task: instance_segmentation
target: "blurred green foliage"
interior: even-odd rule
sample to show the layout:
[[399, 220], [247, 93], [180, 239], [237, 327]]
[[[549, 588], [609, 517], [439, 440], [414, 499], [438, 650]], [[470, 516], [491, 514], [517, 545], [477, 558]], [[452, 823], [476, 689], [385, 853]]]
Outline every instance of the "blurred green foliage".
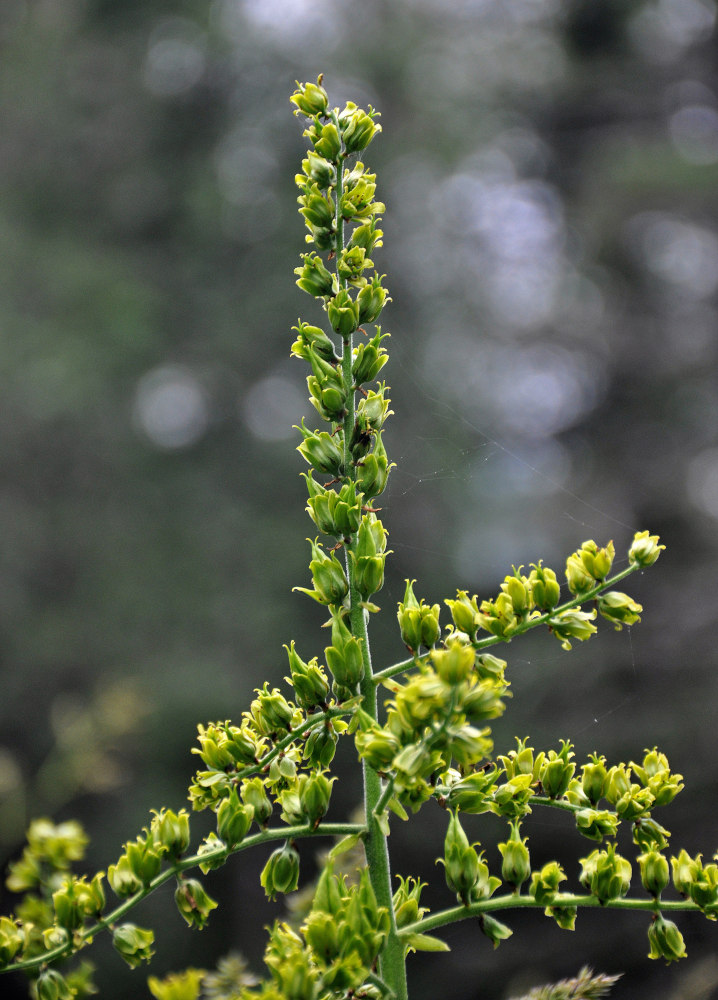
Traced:
[[[392, 455], [398, 462], [383, 508], [393, 551], [381, 604], [389, 612], [413, 577], [430, 603], [455, 586], [491, 594], [506, 565], [554, 559], [592, 535], [625, 542], [645, 524], [667, 541], [668, 552], [640, 595], [646, 610], [640, 635], [608, 635], [566, 661], [549, 643], [515, 666], [513, 719], [540, 745], [561, 730], [580, 750], [635, 755], [657, 740], [686, 779], [682, 810], [667, 822], [690, 851], [716, 846], [707, 804], [716, 794], [714, 705], [717, 691], [714, 590], [718, 507], [718, 199], [718, 112], [714, 0], [530, 0], [213, 0], [5, 0], [0, 7], [0, 362], [4, 392], [0, 446], [0, 624], [3, 694], [0, 704], [0, 849], [11, 858], [31, 815], [82, 817], [94, 838], [91, 865], [102, 866], [145, 821], [150, 807], [182, 805], [196, 723], [241, 712], [256, 685], [285, 673], [284, 641], [309, 649], [320, 620], [290, 588], [306, 583], [305, 493], [292, 425], [308, 410], [302, 376], [288, 360], [292, 325], [303, 305], [292, 278], [298, 239], [292, 178], [301, 146], [286, 98], [294, 81], [325, 73], [338, 102], [350, 97], [380, 108], [386, 133], [373, 158], [387, 206], [384, 266], [390, 277]], [[682, 970], [646, 970], [644, 933], [630, 933], [631, 919], [603, 922], [598, 941], [586, 917], [567, 960], [565, 938], [530, 914], [531, 930], [492, 954], [469, 927], [455, 928], [451, 953], [410, 967], [417, 1000], [451, 976], [458, 997], [473, 995], [474, 968], [501, 998], [535, 982], [573, 973], [584, 960], [609, 973], [626, 972], [613, 995], [670, 996], [714, 996], [718, 977], [706, 958], [703, 980]], [[176, 920], [158, 944], [158, 969], [206, 963], [235, 947], [256, 955], [259, 923], [274, 918], [238, 865], [223, 888], [222, 908], [198, 944]], [[124, 996], [138, 984], [107, 955], [102, 996]], [[685, 933], [690, 955], [715, 949], [713, 929], [699, 921]], [[402, 852], [444, 836], [423, 817]], [[402, 649], [393, 629], [373, 638], [376, 659]]]

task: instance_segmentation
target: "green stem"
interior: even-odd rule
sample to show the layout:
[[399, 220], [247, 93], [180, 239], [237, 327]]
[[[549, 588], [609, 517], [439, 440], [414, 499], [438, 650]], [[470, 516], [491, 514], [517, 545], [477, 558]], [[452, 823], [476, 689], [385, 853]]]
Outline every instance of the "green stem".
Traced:
[[77, 933], [73, 941], [56, 947], [30, 959], [5, 966], [1, 973], [16, 971], [36, 969], [64, 957], [68, 957], [90, 943], [97, 933], [112, 927], [154, 891], [185, 871], [206, 863], [225, 858], [240, 851], [272, 841], [322, 836], [343, 836], [363, 833], [366, 828], [360, 823], [324, 823], [315, 828], [309, 825], [296, 825], [264, 830], [245, 838], [241, 843], [229, 848], [223, 844], [211, 850], [184, 858], [162, 872], [136, 893], [128, 898], [94, 924]]
[[[402, 935], [428, 933], [465, 919], [479, 916], [484, 913], [521, 908], [534, 908], [545, 909], [547, 904], [543, 902], [539, 903], [533, 896], [511, 894], [484, 900], [466, 906], [460, 905], [432, 914], [402, 928]], [[630, 910], [656, 912], [657, 906], [655, 899], [620, 898], [602, 902], [596, 896], [567, 893], [556, 893], [549, 905], [563, 907], [575, 907]], [[702, 912], [694, 902], [685, 900], [661, 901], [657, 909], [664, 911]]]

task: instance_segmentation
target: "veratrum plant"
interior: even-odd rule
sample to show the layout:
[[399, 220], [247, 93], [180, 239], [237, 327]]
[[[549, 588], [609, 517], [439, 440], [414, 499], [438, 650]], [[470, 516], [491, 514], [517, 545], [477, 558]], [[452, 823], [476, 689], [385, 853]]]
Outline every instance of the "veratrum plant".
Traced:
[[[570, 742], [538, 751], [525, 740], [495, 756], [489, 723], [505, 711], [507, 665], [496, 650], [533, 629], [548, 629], [565, 649], [596, 634], [600, 618], [616, 629], [639, 622], [642, 606], [616, 587], [625, 577], [656, 562], [663, 547], [647, 530], [634, 535], [623, 569], [613, 573], [614, 545], [585, 541], [566, 561], [564, 590], [556, 572], [541, 563], [511, 569], [494, 597], [481, 600], [463, 589], [440, 604], [426, 604], [408, 580], [397, 623], [409, 655], [399, 663], [374, 667], [367, 630], [384, 577], [388, 535], [375, 507], [391, 469], [382, 436], [390, 405], [386, 383], [376, 381], [387, 361], [386, 335], [375, 325], [389, 298], [372, 258], [382, 244], [375, 176], [358, 157], [381, 130], [373, 108], [331, 108], [320, 79], [300, 86], [291, 98], [310, 145], [296, 180], [310, 249], [296, 270], [298, 287], [318, 301], [327, 319], [321, 328], [299, 319], [291, 354], [308, 365], [307, 388], [324, 429], [301, 425], [299, 450], [306, 463], [307, 510], [317, 534], [311, 541], [310, 586], [297, 588], [326, 608], [329, 640], [321, 655], [305, 659], [290, 641], [287, 650], [289, 695], [265, 683], [240, 719], [199, 725], [199, 768], [188, 790], [193, 809], [214, 812], [217, 828], [192, 849], [188, 811], [160, 808], [105, 872], [79, 876], [72, 871], [87, 843], [78, 823], [32, 822], [23, 854], [10, 868], [7, 887], [22, 896], [13, 915], [0, 917], [0, 971], [26, 970], [37, 1000], [67, 1000], [93, 993], [90, 964], [70, 962], [105, 930], [122, 958], [133, 968], [152, 959], [154, 934], [128, 919], [143, 898], [165, 883], [174, 883], [176, 908], [191, 928], [203, 928], [216, 906], [198, 877], [251, 847], [274, 845], [258, 878], [271, 900], [302, 885], [296, 842], [301, 838], [335, 839], [305, 911], [293, 923], [277, 921], [268, 934], [265, 981], [256, 982], [238, 958], [226, 958], [213, 972], [191, 969], [147, 983], [156, 1000], [336, 1000], [347, 997], [406, 999], [406, 957], [413, 950], [447, 950], [436, 931], [471, 916], [494, 947], [513, 933], [504, 921], [515, 908], [535, 908], [569, 931], [580, 908], [645, 910], [650, 958], [671, 962], [686, 955], [681, 932], [667, 915], [678, 910], [701, 910], [710, 920], [718, 916], [718, 865], [680, 851], [668, 856], [669, 831], [654, 817], [684, 786], [656, 747], [627, 763], [610, 763], [596, 752], [578, 766]], [[448, 894], [447, 908], [431, 914], [421, 901], [423, 883], [409, 872], [390, 874], [389, 827], [425, 806], [444, 812], [446, 832], [441, 864]], [[561, 858], [533, 867], [526, 818], [543, 809], [569, 812], [589, 846], [577, 872], [564, 870]], [[339, 738], [353, 742], [364, 775], [363, 815], [353, 822], [326, 822], [335, 777], [329, 771]], [[492, 871], [479, 844], [469, 841], [461, 817], [482, 812], [495, 815], [501, 866]], [[548, 995], [600, 996], [613, 980], [583, 972], [579, 978], [546, 988]], [[616, 848], [620, 824], [629, 827], [635, 848], [629, 860]]]

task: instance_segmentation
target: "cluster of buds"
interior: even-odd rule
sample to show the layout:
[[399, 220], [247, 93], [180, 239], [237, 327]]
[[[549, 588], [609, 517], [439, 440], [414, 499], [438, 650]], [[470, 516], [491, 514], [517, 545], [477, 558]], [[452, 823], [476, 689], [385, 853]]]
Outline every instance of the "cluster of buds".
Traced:
[[[455, 599], [446, 599], [455, 628], [466, 635], [471, 642], [479, 641], [478, 632], [483, 630], [496, 639], [505, 641], [537, 624], [546, 624], [565, 649], [571, 649], [572, 640], [585, 641], [598, 631], [594, 621], [598, 613], [618, 629], [640, 621], [641, 606], [626, 594], [618, 591], [603, 592], [616, 553], [612, 542], [601, 548], [593, 540], [589, 540], [568, 557], [566, 564], [566, 584], [574, 599], [559, 608], [560, 588], [555, 571], [538, 563], [532, 565], [527, 576], [520, 565], [505, 577], [497, 597], [479, 602], [475, 594], [471, 598], [466, 590], [459, 590]], [[658, 544], [658, 538], [644, 532], [636, 534], [628, 554], [630, 566], [649, 565], [657, 559], [663, 546]], [[596, 597], [596, 607], [589, 610], [580, 608], [581, 601]]]
[[[312, 588], [294, 588], [329, 608], [333, 642], [325, 651], [326, 665], [333, 678], [333, 695], [341, 702], [354, 698], [366, 672], [366, 653], [348, 618], [360, 605], [367, 611], [379, 610], [369, 599], [383, 587], [387, 535], [371, 504], [384, 491], [391, 466], [382, 439], [382, 429], [390, 411], [386, 384], [364, 388], [376, 379], [387, 359], [381, 329], [355, 345], [353, 336], [378, 319], [389, 298], [370, 256], [383, 243], [378, 221], [385, 206], [376, 200], [376, 177], [354, 155], [365, 149], [380, 130], [374, 109], [362, 110], [350, 101], [343, 109], [331, 108], [320, 78], [316, 84], [301, 84], [291, 98], [296, 113], [310, 119], [303, 135], [312, 143], [296, 179], [300, 192], [298, 203], [313, 250], [303, 255], [296, 273], [298, 287], [320, 301], [328, 322], [328, 330], [298, 320], [292, 354], [308, 363], [312, 371], [306, 379], [311, 402], [330, 430], [309, 430], [302, 420], [300, 452], [312, 469], [305, 477], [308, 493], [307, 511], [319, 530], [337, 540], [334, 548], [327, 552], [315, 538], [310, 565]], [[331, 759], [332, 741], [325, 730], [311, 736], [319, 757]], [[314, 660], [314, 668], [295, 671], [304, 690], [310, 674], [321, 687], [316, 671], [323, 671]], [[321, 695], [304, 691], [304, 703]], [[321, 474], [331, 478], [325, 485], [316, 480]], [[336, 551], [345, 548], [345, 558], [340, 560]]]
[[505, 706], [502, 699], [508, 686], [503, 676], [504, 663], [493, 657], [478, 654], [474, 648], [454, 635], [442, 647], [431, 648], [429, 662], [424, 662], [403, 682], [390, 680], [385, 683], [394, 696], [386, 702], [387, 718], [383, 726], [364, 713], [358, 713], [359, 726], [355, 738], [359, 755], [380, 773], [391, 774], [399, 801], [415, 810], [436, 792], [439, 777], [456, 765], [465, 773], [488, 758], [492, 750], [489, 728], [481, 724], [502, 714]]
[[[634, 823], [634, 838], [638, 844], [665, 847], [662, 829], [649, 818], [652, 808], [669, 804], [683, 788], [682, 775], [673, 773], [665, 755], [654, 748], [646, 751], [642, 763], [619, 764], [608, 768], [604, 757], [592, 754], [587, 764], [583, 765], [581, 778], [572, 780], [566, 789], [566, 798], [580, 810], [575, 814], [579, 828], [584, 835], [597, 840], [614, 835], [617, 822], [624, 820]], [[611, 812], [595, 808], [603, 798], [611, 808]]]
[[[330, 862], [320, 876], [311, 909], [298, 931], [279, 921], [273, 927], [265, 954], [265, 962], [272, 978], [257, 989], [246, 988], [241, 991], [242, 1000], [257, 1000], [261, 997], [278, 996], [302, 1000], [315, 1000], [316, 996], [375, 995], [367, 980], [386, 941], [390, 925], [387, 908], [379, 907], [366, 870], [361, 872], [356, 883], [350, 885], [334, 873]], [[290, 843], [272, 853], [261, 877], [267, 891], [285, 892], [294, 884], [298, 876], [298, 857]]]

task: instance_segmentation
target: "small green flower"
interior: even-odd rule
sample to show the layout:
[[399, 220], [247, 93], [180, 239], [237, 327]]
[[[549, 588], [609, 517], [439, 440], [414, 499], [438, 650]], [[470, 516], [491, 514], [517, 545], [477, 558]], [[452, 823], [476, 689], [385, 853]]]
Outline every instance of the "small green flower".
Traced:
[[648, 957], [652, 959], [664, 958], [668, 964], [686, 956], [686, 951], [683, 938], [675, 923], [666, 920], [659, 914], [649, 926], [648, 933], [650, 949]]
[[203, 929], [207, 922], [210, 912], [218, 906], [217, 902], [210, 898], [200, 882], [196, 879], [182, 879], [179, 883], [175, 892], [175, 902], [180, 913], [189, 926], [199, 929]]
[[131, 923], [125, 923], [115, 928], [113, 932], [113, 944], [115, 948], [131, 968], [137, 968], [143, 961], [149, 962], [153, 954], [154, 932], [149, 929], [143, 929]]
[[635, 534], [634, 539], [628, 553], [629, 562], [634, 565], [645, 567], [653, 565], [659, 557], [661, 551], [665, 549], [665, 545], [658, 544], [660, 536], [652, 535], [646, 530]]
[[295, 114], [300, 113], [309, 117], [326, 114], [328, 106], [328, 95], [322, 84], [323, 75], [319, 75], [316, 84], [308, 83], [300, 84], [297, 80], [297, 90], [291, 95], [290, 100], [296, 106]]
[[260, 882], [268, 898], [274, 899], [278, 893], [287, 893], [294, 892], [297, 888], [299, 876], [299, 856], [296, 849], [287, 841], [281, 848], [277, 848], [270, 856], [260, 876]]

